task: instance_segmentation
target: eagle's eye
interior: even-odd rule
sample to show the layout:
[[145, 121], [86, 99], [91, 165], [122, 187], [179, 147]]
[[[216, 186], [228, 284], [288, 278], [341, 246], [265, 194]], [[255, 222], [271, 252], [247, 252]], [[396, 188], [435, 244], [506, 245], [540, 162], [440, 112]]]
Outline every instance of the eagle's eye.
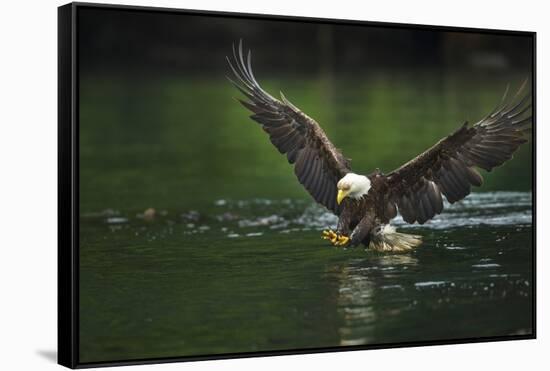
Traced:
[[347, 191], [351, 188], [350, 184], [344, 183], [346, 184], [342, 184], [341, 187], [342, 190]]

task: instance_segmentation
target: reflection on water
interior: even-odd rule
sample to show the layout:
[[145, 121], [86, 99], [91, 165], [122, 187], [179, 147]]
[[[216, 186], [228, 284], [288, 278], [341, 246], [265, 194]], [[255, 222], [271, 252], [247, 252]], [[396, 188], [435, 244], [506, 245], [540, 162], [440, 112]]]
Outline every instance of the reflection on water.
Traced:
[[[333, 267], [329, 275], [338, 281], [337, 312], [343, 321], [339, 329], [339, 345], [352, 345], [425, 340], [451, 339], [531, 333], [531, 278], [529, 272], [515, 268], [514, 273], [504, 274], [494, 273], [505, 271], [512, 266], [503, 255], [511, 252], [498, 251], [489, 258], [479, 258], [460, 256], [447, 256], [451, 260], [457, 260], [452, 264], [442, 258], [444, 254], [437, 254], [438, 258], [433, 264], [452, 265], [453, 270], [442, 272], [432, 265], [427, 269], [420, 264], [429, 264], [435, 253], [428, 248], [414, 256], [403, 255], [369, 257], [364, 259], [351, 260], [348, 265]], [[494, 261], [501, 263], [485, 263]]]
[[372, 257], [368, 260], [362, 259], [350, 261], [349, 265], [342, 267], [338, 267], [338, 271], [334, 272], [335, 276], [339, 283], [337, 306], [337, 310], [344, 322], [339, 329], [340, 337], [340, 345], [357, 345], [373, 343], [375, 341], [374, 332], [379, 316], [394, 315], [399, 313], [399, 309], [394, 309], [392, 313], [377, 313], [375, 303], [376, 290], [390, 290], [400, 293], [404, 291], [404, 287], [400, 284], [389, 284], [378, 286], [372, 277], [372, 272], [377, 270], [377, 275], [385, 279], [392, 280], [400, 270], [406, 270], [411, 266], [416, 265], [418, 260], [412, 256], [404, 255], [388, 255]]
[[347, 249], [334, 248], [319, 238], [319, 229], [334, 225], [335, 218], [318, 207], [302, 200], [218, 200], [201, 209], [148, 211], [152, 218], [144, 218], [144, 211], [131, 212], [111, 209], [83, 214], [81, 222], [81, 290], [87, 294], [81, 297], [81, 357], [85, 360], [204, 354], [448, 339], [532, 333], [532, 258], [531, 193], [494, 192], [471, 195], [466, 201], [450, 206], [433, 223], [412, 227], [425, 238], [425, 243], [411, 253], [391, 255], [367, 251], [363, 248]]

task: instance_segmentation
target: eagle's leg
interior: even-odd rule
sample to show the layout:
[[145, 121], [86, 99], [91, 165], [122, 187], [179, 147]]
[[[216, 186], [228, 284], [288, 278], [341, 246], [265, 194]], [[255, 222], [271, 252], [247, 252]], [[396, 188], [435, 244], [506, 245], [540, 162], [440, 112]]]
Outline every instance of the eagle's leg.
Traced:
[[357, 246], [365, 241], [369, 239], [369, 236], [374, 227], [374, 220], [368, 214], [358, 223], [351, 233], [350, 237], [349, 246]]
[[345, 208], [339, 216], [338, 222], [337, 226], [336, 231], [330, 229], [323, 231], [322, 238], [328, 240], [335, 246], [344, 246], [348, 245], [351, 240], [351, 236], [350, 235], [352, 226], [352, 216], [350, 208]]
[[329, 229], [323, 231], [322, 238], [328, 240], [335, 246], [344, 246], [348, 244], [350, 240], [350, 224], [351, 222], [350, 217], [350, 213], [344, 210], [339, 218], [337, 227], [336, 231]]

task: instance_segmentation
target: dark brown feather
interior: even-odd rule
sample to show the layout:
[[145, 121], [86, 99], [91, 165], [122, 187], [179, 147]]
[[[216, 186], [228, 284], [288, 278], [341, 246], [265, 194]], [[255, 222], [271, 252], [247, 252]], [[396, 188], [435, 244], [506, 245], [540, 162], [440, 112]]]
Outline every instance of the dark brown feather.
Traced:
[[441, 213], [443, 209], [443, 201], [441, 197], [440, 191], [434, 183], [430, 181], [429, 183], [427, 195], [428, 195], [430, 202], [433, 208], [434, 213], [437, 214]]
[[407, 195], [405, 194], [401, 197], [400, 202], [398, 206], [400, 212], [404, 220], [408, 223], [414, 223], [416, 219], [414, 211]]

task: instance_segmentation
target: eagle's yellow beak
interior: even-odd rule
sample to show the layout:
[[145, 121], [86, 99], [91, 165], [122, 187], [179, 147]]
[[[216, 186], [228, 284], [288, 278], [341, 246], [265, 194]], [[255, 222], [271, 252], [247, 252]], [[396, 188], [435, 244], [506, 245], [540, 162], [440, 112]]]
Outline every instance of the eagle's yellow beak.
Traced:
[[342, 189], [338, 190], [337, 199], [337, 203], [340, 204], [344, 198], [348, 195], [349, 191], [350, 190], [340, 190]]

